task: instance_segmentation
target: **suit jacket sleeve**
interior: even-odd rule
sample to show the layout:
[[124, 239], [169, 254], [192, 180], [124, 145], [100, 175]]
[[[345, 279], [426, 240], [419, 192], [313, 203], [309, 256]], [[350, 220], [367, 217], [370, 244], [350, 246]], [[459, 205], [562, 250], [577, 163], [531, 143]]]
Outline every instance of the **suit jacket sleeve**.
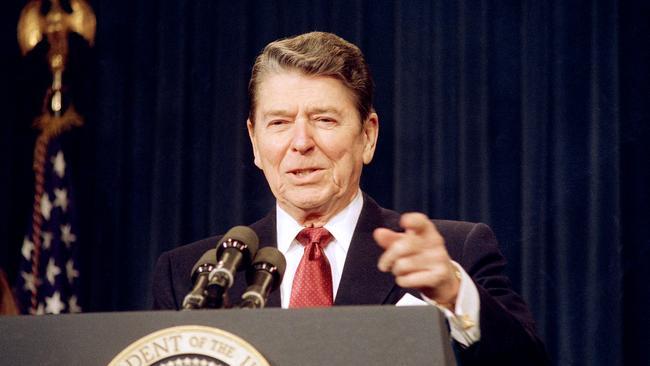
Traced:
[[489, 227], [483, 224], [474, 224], [461, 247], [462, 252], [457, 260], [466, 270], [475, 282], [480, 297], [480, 322], [481, 336], [480, 341], [464, 349], [459, 349], [458, 356], [460, 364], [467, 365], [477, 364], [526, 365], [544, 365], [549, 363], [543, 344], [536, 334], [532, 316], [523, 300], [512, 288], [509, 280], [505, 273], [506, 261], [499, 249], [495, 236]]

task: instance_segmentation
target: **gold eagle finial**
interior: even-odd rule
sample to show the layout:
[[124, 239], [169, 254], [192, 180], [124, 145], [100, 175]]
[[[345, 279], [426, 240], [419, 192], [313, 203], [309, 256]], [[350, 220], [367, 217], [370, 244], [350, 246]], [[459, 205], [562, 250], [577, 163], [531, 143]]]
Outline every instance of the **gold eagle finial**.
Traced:
[[[46, 94], [42, 113], [35, 121], [35, 125], [47, 135], [56, 135], [64, 129], [82, 124], [82, 118], [77, 113], [72, 105], [64, 109], [63, 96], [63, 76], [68, 56], [68, 33], [73, 32], [79, 34], [92, 46], [94, 43], [96, 27], [96, 17], [89, 4], [84, 0], [69, 0], [64, 8], [59, 0], [30, 0], [23, 9], [20, 16], [17, 29], [17, 37], [22, 54], [25, 55], [34, 48], [46, 37], [49, 45], [47, 57], [48, 65], [52, 74], [52, 85]], [[49, 10], [44, 15], [44, 10], [49, 4]]]

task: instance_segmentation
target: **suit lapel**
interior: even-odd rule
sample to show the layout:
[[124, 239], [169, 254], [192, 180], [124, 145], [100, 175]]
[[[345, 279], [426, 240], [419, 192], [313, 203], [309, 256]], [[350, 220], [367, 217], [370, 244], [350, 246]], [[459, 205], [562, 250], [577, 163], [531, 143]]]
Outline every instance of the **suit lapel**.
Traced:
[[377, 268], [377, 262], [383, 251], [375, 242], [372, 234], [375, 228], [384, 226], [395, 230], [399, 216], [389, 214], [383, 215], [380, 207], [371, 198], [364, 194], [364, 203], [347, 255], [341, 279], [334, 304], [339, 305], [374, 304], [383, 304], [391, 290], [395, 285], [393, 276], [389, 273], [380, 272]]

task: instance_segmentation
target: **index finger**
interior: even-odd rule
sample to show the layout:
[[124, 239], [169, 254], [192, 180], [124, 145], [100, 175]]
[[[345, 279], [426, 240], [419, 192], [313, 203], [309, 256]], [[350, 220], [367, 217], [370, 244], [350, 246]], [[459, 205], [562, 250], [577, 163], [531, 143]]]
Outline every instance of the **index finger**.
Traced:
[[407, 233], [412, 233], [416, 235], [420, 235], [424, 236], [429, 235], [439, 235], [437, 230], [434, 225], [427, 216], [421, 213], [415, 212], [411, 212], [402, 214], [400, 221], [400, 226], [405, 229]]
[[399, 233], [386, 228], [378, 228], [373, 231], [373, 236], [378, 245], [384, 249], [386, 249], [392, 245], [395, 242], [403, 237], [405, 233]]

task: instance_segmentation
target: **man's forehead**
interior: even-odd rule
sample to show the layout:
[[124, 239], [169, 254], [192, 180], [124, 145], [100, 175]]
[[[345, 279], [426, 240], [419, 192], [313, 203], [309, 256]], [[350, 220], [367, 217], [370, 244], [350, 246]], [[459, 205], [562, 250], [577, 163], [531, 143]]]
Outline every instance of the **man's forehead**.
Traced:
[[298, 108], [311, 114], [320, 113], [342, 113], [346, 107], [355, 107], [353, 94], [343, 82], [334, 77], [309, 75], [295, 71], [271, 72], [261, 79], [258, 88], [257, 108], [261, 116], [272, 114], [277, 115], [295, 114]]
[[[262, 108], [260, 111], [261, 117], [278, 116], [287, 116], [294, 115], [299, 112], [300, 106], [295, 105], [291, 106], [271, 105]], [[342, 113], [341, 109], [339, 106], [324, 104], [321, 105], [317, 104], [313, 105], [309, 105], [304, 107], [304, 112], [310, 115], [323, 113], [330, 114], [334, 114], [341, 115]]]

